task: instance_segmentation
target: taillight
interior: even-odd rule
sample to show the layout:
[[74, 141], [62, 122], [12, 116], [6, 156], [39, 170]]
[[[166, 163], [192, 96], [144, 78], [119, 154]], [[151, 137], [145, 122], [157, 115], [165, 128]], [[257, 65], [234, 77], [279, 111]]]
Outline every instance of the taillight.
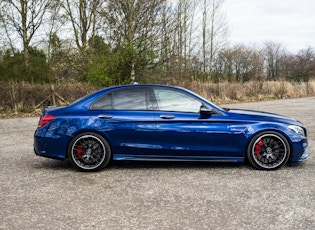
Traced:
[[51, 115], [44, 115], [46, 116], [41, 116], [40, 120], [38, 124], [38, 128], [42, 127], [47, 124], [54, 120], [55, 118], [55, 116]]

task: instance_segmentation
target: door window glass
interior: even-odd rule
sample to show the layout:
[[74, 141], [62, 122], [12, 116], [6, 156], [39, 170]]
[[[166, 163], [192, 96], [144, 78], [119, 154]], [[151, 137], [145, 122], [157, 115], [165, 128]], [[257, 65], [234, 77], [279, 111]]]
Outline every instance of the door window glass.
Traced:
[[190, 112], [197, 113], [199, 112], [201, 106], [201, 102], [194, 98], [182, 92], [166, 89], [154, 89], [155, 98], [156, 98], [159, 110], [164, 111], [186, 112]]
[[147, 109], [146, 90], [144, 89], [129, 89], [125, 90], [119, 90], [114, 92], [113, 95], [113, 108], [116, 110], [145, 110]]

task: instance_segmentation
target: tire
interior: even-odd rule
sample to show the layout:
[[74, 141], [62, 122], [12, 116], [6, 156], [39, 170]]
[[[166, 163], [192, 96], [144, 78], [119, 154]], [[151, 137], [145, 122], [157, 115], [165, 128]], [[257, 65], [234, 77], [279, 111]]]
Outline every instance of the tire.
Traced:
[[281, 134], [277, 132], [271, 131], [265, 131], [253, 137], [248, 146], [247, 153], [247, 157], [250, 164], [254, 167], [258, 169], [265, 170], [274, 170], [279, 168], [283, 166], [288, 162], [290, 155], [290, 146], [288, 140]]
[[101, 136], [98, 134], [90, 132], [85, 132], [87, 133], [82, 133], [74, 137], [71, 141], [68, 148], [68, 156], [69, 160], [73, 166], [77, 169], [81, 171], [89, 172], [98, 171], [102, 169], [107, 166], [110, 161], [111, 157], [111, 151], [109, 143]]

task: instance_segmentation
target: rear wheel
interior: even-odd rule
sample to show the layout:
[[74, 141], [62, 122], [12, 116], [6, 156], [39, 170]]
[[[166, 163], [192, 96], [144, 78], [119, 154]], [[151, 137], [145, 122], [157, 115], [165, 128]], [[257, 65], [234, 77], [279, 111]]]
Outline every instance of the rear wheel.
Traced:
[[247, 155], [248, 159], [252, 166], [258, 169], [270, 170], [274, 170], [279, 168], [286, 164], [290, 156], [290, 146], [286, 138], [280, 133], [271, 131], [266, 131], [268, 132], [263, 132], [255, 136], [251, 141], [248, 147], [247, 151]]
[[111, 152], [110, 147], [107, 141], [103, 137], [98, 134], [88, 132], [90, 133], [84, 133], [80, 134], [73, 138], [69, 145], [68, 152], [68, 156], [70, 161], [73, 166], [81, 171], [97, 171], [103, 169], [109, 162], [111, 158]]

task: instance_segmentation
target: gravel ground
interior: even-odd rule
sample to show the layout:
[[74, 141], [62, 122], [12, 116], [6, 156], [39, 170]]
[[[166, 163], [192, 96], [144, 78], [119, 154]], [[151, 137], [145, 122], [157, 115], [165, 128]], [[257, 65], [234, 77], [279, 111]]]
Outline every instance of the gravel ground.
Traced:
[[34, 132], [39, 118], [4, 119], [0, 121], [0, 186], [0, 229], [257, 229], [315, 229], [315, 161], [314, 157], [315, 149], [315, 98], [303, 98], [253, 103], [227, 105], [223, 107], [253, 109], [278, 113], [296, 118], [307, 125], [309, 133], [309, 149], [310, 159], [304, 163], [289, 165], [279, 170], [270, 172], [256, 170], [245, 164], [229, 163], [164, 163], [160, 162], [148, 163], [139, 162], [125, 163], [115, 163], [110, 167], [98, 173], [83, 173], [75, 171], [69, 163], [34, 156], [32, 145]]

